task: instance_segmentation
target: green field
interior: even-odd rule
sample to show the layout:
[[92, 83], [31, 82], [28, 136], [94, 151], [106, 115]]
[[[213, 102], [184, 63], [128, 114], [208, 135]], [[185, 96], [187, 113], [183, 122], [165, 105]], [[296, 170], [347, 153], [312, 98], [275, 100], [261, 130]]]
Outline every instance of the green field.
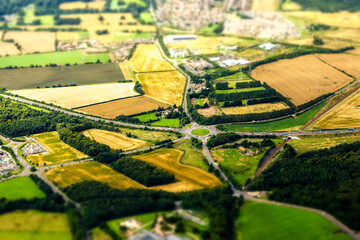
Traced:
[[107, 63], [110, 59], [108, 54], [103, 54], [85, 55], [80, 51], [69, 51], [55, 52], [34, 54], [30, 54], [14, 56], [0, 57], [0, 68], [4, 68], [8, 66], [27, 67], [34, 65], [39, 65], [44, 66], [50, 64], [58, 64], [62, 65], [69, 64], [73, 65], [74, 64], [83, 64], [87, 62], [91, 62], [95, 63], [98, 59], [103, 63]]
[[151, 14], [148, 12], [144, 12], [140, 13], [140, 19], [144, 22], [148, 24], [153, 24], [154, 22], [154, 21]]
[[180, 161], [183, 165], [184, 164], [197, 167], [206, 171], [210, 170], [209, 169], [209, 164], [207, 164], [207, 161], [203, 154], [192, 146], [190, 140], [185, 140], [175, 144], [175, 148], [180, 150], [185, 151], [185, 155], [183, 157]]
[[206, 129], [194, 129], [194, 131], [193, 129], [191, 133], [194, 135], [201, 136], [202, 136], [206, 135], [210, 133], [210, 131]]
[[2, 144], [3, 145], [7, 145], [8, 143], [6, 140], [0, 139], [0, 141]]
[[43, 212], [32, 210], [20, 210], [0, 215], [0, 239], [13, 240], [19, 240], [17, 239], [26, 240], [67, 240], [72, 239], [72, 236], [66, 214], [58, 213], [53, 213]]
[[150, 114], [145, 114], [133, 117], [138, 119], [142, 122], [145, 122], [157, 120], [156, 113], [148, 113]]
[[51, 87], [58, 84], [65, 85], [75, 84], [79, 85], [83, 85], [105, 83], [114, 83], [120, 80], [125, 80], [118, 64], [114, 63], [109, 63], [107, 64], [89, 64], [65, 67], [53, 67], [31, 68], [24, 68], [13, 70], [0, 70], [0, 86], [9, 90], [13, 90], [39, 87], [43, 88], [47, 86]]
[[360, 141], [360, 134], [358, 133], [355, 133], [351, 134], [343, 134], [329, 135], [307, 136], [300, 136], [301, 139], [296, 139], [292, 140], [289, 144], [294, 147], [296, 151], [300, 154], [310, 151], [316, 150], [333, 147], [334, 146], [346, 143], [352, 143], [358, 141]]
[[241, 132], [258, 132], [281, 131], [291, 131], [293, 130], [297, 131], [314, 117], [314, 115], [324, 107], [328, 103], [325, 102], [300, 115], [295, 118], [289, 118], [277, 121], [255, 124], [235, 124], [222, 126], [222, 129], [226, 131]]
[[158, 126], [171, 127], [178, 128], [179, 126], [179, 119], [167, 119], [161, 118], [159, 121], [151, 123], [152, 126]]
[[240, 72], [238, 73], [237, 73], [233, 75], [223, 77], [215, 79], [214, 81], [239, 81], [237, 82], [246, 81], [252, 81], [252, 79], [248, 76], [241, 72]]
[[118, 10], [127, 8], [127, 7], [130, 3], [134, 3], [139, 6], [143, 6], [142, 7], [146, 6], [146, 3], [144, 1], [140, 0], [124, 0], [122, 1], [126, 4], [120, 5], [118, 5], [118, 0], [112, 0], [110, 5], [110, 9], [113, 10]]
[[32, 4], [27, 5], [32, 7], [32, 9], [30, 9], [24, 10], [25, 14], [24, 17], [24, 21], [26, 24], [30, 24], [35, 20], [39, 20], [41, 21], [41, 25], [52, 26], [53, 26], [55, 22], [54, 20], [54, 16], [50, 15], [39, 16], [35, 16], [35, 6], [36, 5]]
[[46, 196], [37, 186], [31, 179], [30, 177], [19, 177], [17, 178], [16, 178], [0, 182], [0, 198], [5, 198], [9, 200], [25, 199], [40, 198], [45, 198]]
[[282, 207], [263, 203], [247, 202], [241, 209], [237, 224], [238, 240], [251, 240], [255, 239], [270, 240], [278, 240], [282, 239], [291, 240], [297, 240], [301, 239], [312, 240], [324, 239], [328, 240], [335, 239], [340, 240], [351, 239], [350, 237], [340, 231], [336, 226], [320, 215], [310, 212], [302, 210]]

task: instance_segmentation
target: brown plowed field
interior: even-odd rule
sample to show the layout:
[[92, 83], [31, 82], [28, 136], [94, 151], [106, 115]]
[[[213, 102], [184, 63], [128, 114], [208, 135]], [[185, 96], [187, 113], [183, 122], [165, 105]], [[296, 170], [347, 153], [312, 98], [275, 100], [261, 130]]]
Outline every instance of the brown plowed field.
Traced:
[[333, 92], [349, 84], [354, 79], [350, 77], [332, 67], [312, 55], [307, 55], [300, 57], [287, 60], [283, 60], [259, 66], [253, 70], [252, 75], [253, 78], [262, 82], [265, 82], [275, 89], [283, 95], [288, 98], [296, 105], [301, 105], [327, 93]]
[[169, 105], [165, 104], [144, 96], [140, 96], [138, 97], [134, 97], [125, 99], [117, 100], [105, 103], [95, 105], [81, 108], [77, 109], [77, 111], [83, 112], [91, 115], [100, 117], [113, 119], [120, 115], [124, 115], [127, 116], [141, 113], [146, 112], [157, 109], [159, 106], [165, 108], [169, 107]]
[[317, 54], [316, 56], [318, 57], [332, 66], [347, 73], [348, 74], [356, 78], [360, 78], [360, 56], [356, 56], [351, 54]]

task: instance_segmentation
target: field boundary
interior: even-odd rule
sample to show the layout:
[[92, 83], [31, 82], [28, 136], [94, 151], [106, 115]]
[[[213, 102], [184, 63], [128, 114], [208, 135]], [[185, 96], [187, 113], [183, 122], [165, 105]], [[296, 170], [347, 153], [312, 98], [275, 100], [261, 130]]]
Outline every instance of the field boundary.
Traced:
[[120, 98], [110, 100], [96, 103], [85, 105], [73, 108], [70, 109], [75, 110], [81, 108], [88, 107], [101, 104], [107, 103], [120, 100], [124, 99], [133, 98], [141, 96], [142, 95], [134, 95], [136, 96], [131, 96]]

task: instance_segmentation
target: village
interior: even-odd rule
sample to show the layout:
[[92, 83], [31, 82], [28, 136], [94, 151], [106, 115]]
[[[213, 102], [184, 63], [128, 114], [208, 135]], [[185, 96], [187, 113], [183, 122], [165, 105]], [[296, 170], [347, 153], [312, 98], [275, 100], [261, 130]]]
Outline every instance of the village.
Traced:
[[12, 158], [9, 153], [8, 153], [4, 151], [0, 150], [0, 175], [4, 175], [9, 173], [13, 171], [18, 169], [18, 167], [16, 163]]

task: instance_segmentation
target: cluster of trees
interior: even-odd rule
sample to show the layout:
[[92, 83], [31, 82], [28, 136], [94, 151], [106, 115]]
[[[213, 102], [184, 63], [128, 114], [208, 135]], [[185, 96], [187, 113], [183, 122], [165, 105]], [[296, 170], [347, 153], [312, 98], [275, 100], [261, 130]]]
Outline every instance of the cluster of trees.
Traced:
[[261, 87], [262, 85], [260, 81], [251, 81], [249, 82], [236, 82], [236, 88], [239, 89], [246, 88], [250, 88]]
[[139, 93], [140, 95], [144, 95], [145, 94], [144, 90], [143, 90], [141, 85], [139, 81], [136, 81], [134, 88], [134, 91]]
[[311, 24], [307, 27], [310, 32], [320, 31], [329, 30], [333, 28], [333, 27], [330, 26], [325, 24]]
[[246, 139], [241, 142], [242, 143], [227, 144], [220, 147], [225, 149], [228, 148], [237, 148], [241, 146], [245, 148], [253, 147], [256, 148], [270, 147], [274, 147], [275, 145], [275, 144], [272, 140], [268, 138], [264, 138], [260, 143], [259, 141], [253, 142]]
[[296, 151], [288, 145], [278, 161], [273, 162], [259, 177], [250, 187], [251, 190], [262, 190], [271, 191], [269, 198], [278, 201], [285, 202], [322, 209], [330, 213], [355, 230], [360, 230], [360, 204], [359, 200], [360, 184], [360, 167], [359, 163], [360, 157], [360, 142], [356, 142], [351, 144], [343, 144], [332, 148], [308, 152], [300, 155], [296, 155]]
[[243, 104], [241, 100], [238, 100], [234, 101], [227, 101], [223, 103], [223, 107], [231, 107], [242, 106]]
[[[215, 135], [210, 138], [207, 144], [207, 145], [210, 149], [224, 144], [240, 140], [240, 139], [259, 138], [259, 136], [249, 135], [240, 135], [236, 133], [220, 133], [222, 134]], [[224, 147], [229, 146], [231, 148], [235, 148], [240, 146], [247, 147], [253, 146], [254, 147], [262, 147], [273, 146], [274, 142], [269, 139], [275, 139], [279, 137], [275, 136], [264, 136], [264, 140], [263, 141], [259, 143], [255, 142], [251, 142], [247, 140], [244, 141], [240, 144], [227, 145]]]
[[253, 91], [245, 92], [241, 92], [221, 93], [215, 93], [214, 98], [219, 102], [227, 101], [240, 100], [255, 98], [261, 98], [266, 97], [273, 96], [277, 93], [276, 92], [275, 90], [257, 90]]
[[97, 30], [96, 33], [98, 35], [104, 35], [109, 34], [109, 32], [106, 28], [105, 30]]
[[124, 156], [118, 160], [111, 163], [111, 167], [115, 170], [136, 181], [148, 187], [163, 185], [175, 182], [175, 177], [173, 174], [166, 171], [158, 168], [154, 165], [140, 160], [129, 157]]
[[194, 147], [198, 149], [202, 149], [203, 148], [203, 144], [202, 141], [196, 138], [192, 137], [191, 139], [191, 143]]
[[229, 88], [228, 84], [229, 86], [229, 83], [227, 82], [217, 82], [216, 85], [216, 89], [219, 90], [228, 90]]
[[319, 37], [318, 36], [314, 36], [313, 39], [313, 44], [316, 45], [324, 45], [324, 41]]
[[55, 25], [79, 25], [81, 23], [81, 19], [79, 18], [62, 18], [58, 17], [60, 18], [55, 19]]

